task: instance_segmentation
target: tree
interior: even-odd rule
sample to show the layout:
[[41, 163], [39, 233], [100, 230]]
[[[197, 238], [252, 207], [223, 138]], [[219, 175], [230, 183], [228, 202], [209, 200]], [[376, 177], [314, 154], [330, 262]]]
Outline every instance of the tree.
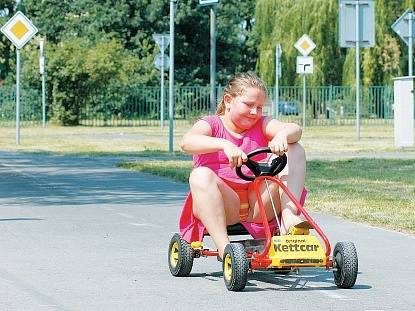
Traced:
[[[148, 57], [149, 52], [153, 58], [158, 51], [152, 39], [152, 33], [167, 33], [169, 29], [169, 2], [162, 0], [65, 0], [57, 2], [50, 0], [25, 0], [22, 5], [22, 10], [30, 16], [39, 29], [40, 33], [47, 36], [48, 42], [57, 43], [73, 37], [86, 37], [91, 41], [99, 40], [103, 35], [120, 40], [125, 48], [141, 58]], [[254, 70], [256, 59], [255, 36], [251, 35], [255, 2], [251, 1], [242, 1], [231, 0], [221, 1], [217, 7], [217, 74], [219, 83], [223, 83], [236, 71]], [[206, 84], [209, 80], [209, 61], [210, 55], [209, 26], [209, 7], [200, 7], [197, 0], [180, 0], [177, 7], [175, 39], [176, 51], [175, 55], [176, 81], [182, 84]]]
[[[153, 59], [149, 57], [140, 59], [124, 48], [121, 40], [104, 36], [98, 41], [91, 41], [83, 37], [76, 37], [62, 41], [57, 44], [49, 44], [46, 51], [48, 72], [47, 81], [49, 98], [51, 99], [51, 115], [54, 120], [64, 125], [75, 125], [79, 124], [80, 110], [88, 106], [93, 107], [103, 103], [96, 99], [103, 99], [122, 104], [122, 97], [116, 97], [128, 86], [153, 84], [159, 75], [152, 63]], [[25, 63], [22, 74], [23, 84], [30, 88], [40, 88], [40, 82], [38, 68], [38, 50], [34, 48], [35, 42], [28, 45], [23, 52]]]
[[[390, 28], [391, 24], [405, 11], [400, 8], [402, 5], [401, 1], [375, 1], [375, 14], [376, 18], [375, 31], [375, 39], [376, 45], [372, 48], [365, 48], [361, 50], [361, 56], [362, 84], [366, 86], [391, 84], [392, 78], [401, 75], [400, 65], [401, 47], [396, 37], [392, 32]], [[349, 68], [354, 68], [355, 60], [355, 49], [348, 49], [347, 60], [344, 65], [343, 84], [348, 85], [355, 85], [355, 71]]]
[[341, 77], [337, 74], [340, 72], [345, 53], [337, 46], [337, 18], [338, 6], [337, 1], [318, 0], [310, 1], [300, 0], [296, 1], [284, 0], [257, 0], [255, 17], [258, 20], [256, 30], [260, 39], [259, 50], [259, 56], [257, 67], [263, 79], [269, 84], [273, 83], [275, 78], [275, 49], [276, 43], [280, 43], [283, 49], [282, 60], [283, 73], [282, 84], [292, 85], [301, 80], [295, 72], [296, 58], [300, 53], [294, 48], [295, 42], [304, 34], [308, 34], [316, 44], [316, 48], [310, 55], [314, 57], [315, 73], [308, 79], [312, 85], [333, 84], [339, 84]]
[[[295, 1], [285, 0], [258, 0], [256, 4], [257, 33], [260, 39], [259, 48], [258, 70], [267, 83], [273, 83], [274, 76], [275, 48], [276, 42], [281, 42], [283, 49], [283, 71], [282, 84], [291, 85], [299, 82], [298, 75], [295, 74], [295, 57], [299, 54], [293, 47], [295, 42], [303, 33], [307, 33], [318, 46], [312, 53], [314, 59], [315, 73], [307, 79], [311, 85], [325, 85], [329, 84], [340, 85], [354, 85], [355, 77], [355, 51], [352, 47], [347, 49], [338, 47], [338, 0], [299, 0]], [[406, 9], [414, 7], [415, 0], [393, 0], [387, 1], [375, 0], [375, 13], [376, 47], [361, 49], [361, 59], [362, 81], [365, 86], [391, 84], [391, 78], [399, 75], [407, 71], [407, 61], [406, 48], [404, 44], [391, 29], [392, 24]]]
[[[0, 81], [6, 78], [10, 70], [10, 59], [12, 56], [12, 44], [6, 36], [0, 34]], [[9, 18], [13, 16], [15, 7], [15, 0], [3, 0], [0, 4], [0, 24], [2, 25], [7, 22]]]

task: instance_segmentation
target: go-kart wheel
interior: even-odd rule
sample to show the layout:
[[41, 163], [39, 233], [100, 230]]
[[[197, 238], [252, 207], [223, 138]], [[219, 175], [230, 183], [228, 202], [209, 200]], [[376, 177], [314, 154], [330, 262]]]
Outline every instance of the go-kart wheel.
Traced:
[[335, 270], [333, 270], [335, 284], [340, 288], [351, 288], [355, 284], [357, 276], [358, 270], [358, 258], [356, 248], [352, 242], [338, 242], [335, 246], [333, 253], [333, 258]]
[[193, 249], [191, 248], [190, 244], [180, 238], [180, 235], [176, 233], [173, 236], [170, 242], [168, 256], [169, 268], [172, 275], [178, 277], [188, 276], [190, 273], [193, 265], [194, 253]]
[[246, 285], [247, 279], [247, 275], [249, 266], [247, 257], [245, 249], [243, 245], [238, 243], [231, 243], [226, 246], [224, 251], [223, 260], [223, 271], [224, 279], [226, 286], [229, 291], [239, 291], [244, 289]]

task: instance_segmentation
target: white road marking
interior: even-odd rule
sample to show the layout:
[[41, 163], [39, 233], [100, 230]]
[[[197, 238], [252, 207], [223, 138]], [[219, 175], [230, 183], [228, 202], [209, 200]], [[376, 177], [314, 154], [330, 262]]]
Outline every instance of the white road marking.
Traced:
[[319, 292], [329, 297], [330, 298], [342, 300], [355, 300], [353, 299], [343, 295], [339, 294], [332, 290], [320, 290]]
[[158, 228], [162, 228], [162, 226], [148, 223], [129, 223], [130, 225], [142, 227], [149, 227]]
[[126, 218], [134, 218], [134, 216], [124, 213], [117, 213], [118, 215]]
[[115, 209], [109, 206], [103, 206], [102, 208], [106, 210], [112, 211]]

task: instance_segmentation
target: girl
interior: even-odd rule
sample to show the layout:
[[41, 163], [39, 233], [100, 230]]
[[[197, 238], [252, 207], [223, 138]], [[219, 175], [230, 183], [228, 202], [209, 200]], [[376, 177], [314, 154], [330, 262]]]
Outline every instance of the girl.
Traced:
[[[217, 108], [216, 115], [203, 117], [185, 134], [181, 142], [182, 150], [193, 155], [194, 167], [189, 179], [190, 192], [180, 219], [180, 227], [182, 238], [190, 242], [201, 239], [206, 228], [218, 249], [221, 258], [225, 247], [229, 242], [226, 226], [241, 222], [254, 238], [265, 236], [263, 229], [256, 196], [249, 182], [240, 179], [236, 174], [234, 168], [241, 165], [247, 158], [246, 154], [261, 147], [269, 146], [272, 152], [277, 155], [287, 154], [288, 162], [286, 167], [279, 175], [297, 199], [303, 203], [305, 194], [304, 188], [305, 172], [305, 152], [298, 142], [302, 134], [301, 128], [293, 123], [284, 123], [263, 115], [262, 111], [265, 104], [267, 91], [263, 82], [254, 74], [249, 72], [236, 75], [225, 87], [223, 97]], [[277, 211], [281, 218], [281, 234], [308, 234], [309, 224], [297, 212], [296, 205], [273, 183], [270, 188]], [[275, 231], [276, 225], [275, 216], [265, 184], [261, 186], [262, 197], [270, 227]]]

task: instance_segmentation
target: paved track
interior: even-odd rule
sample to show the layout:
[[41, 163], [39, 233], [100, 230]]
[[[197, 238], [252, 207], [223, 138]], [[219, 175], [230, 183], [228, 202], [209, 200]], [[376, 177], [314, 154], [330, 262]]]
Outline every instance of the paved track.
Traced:
[[271, 273], [258, 272], [250, 274], [245, 292], [233, 293], [227, 291], [223, 282], [220, 263], [213, 259], [197, 258], [190, 278], [173, 278], [167, 269], [167, 250], [170, 237], [177, 229], [178, 215], [188, 186], [165, 179], [116, 168], [117, 159], [21, 154], [0, 152], [0, 310], [261, 310], [415, 310], [415, 297], [413, 293], [415, 245], [415, 237], [345, 221], [333, 217], [314, 215], [333, 243], [342, 239], [355, 242], [359, 256], [359, 275], [355, 288], [348, 290], [339, 290], [334, 285], [331, 272], [313, 269], [300, 271], [299, 275], [281, 277]]

